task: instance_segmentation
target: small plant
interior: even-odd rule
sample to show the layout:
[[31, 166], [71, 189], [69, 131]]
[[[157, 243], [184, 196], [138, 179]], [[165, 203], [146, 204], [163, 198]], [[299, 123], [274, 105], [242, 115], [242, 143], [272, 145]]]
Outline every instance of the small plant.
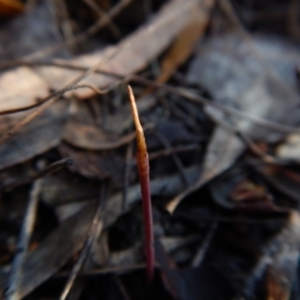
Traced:
[[147, 276], [148, 282], [152, 282], [154, 274], [154, 266], [155, 262], [154, 247], [153, 221], [152, 217], [151, 196], [150, 186], [149, 171], [149, 163], [146, 143], [145, 141], [144, 132], [140, 122], [137, 108], [134, 95], [131, 87], [128, 85], [128, 92], [130, 100], [132, 112], [136, 130], [137, 148], [137, 163], [140, 181], [141, 192], [142, 198], [143, 216], [145, 233], [145, 246], [146, 260]]

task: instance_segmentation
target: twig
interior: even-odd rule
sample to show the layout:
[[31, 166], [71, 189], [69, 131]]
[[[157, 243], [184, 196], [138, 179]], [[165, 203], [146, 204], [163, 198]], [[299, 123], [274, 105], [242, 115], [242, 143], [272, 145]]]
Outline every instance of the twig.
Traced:
[[124, 285], [119, 277], [120, 276], [115, 275], [114, 278], [115, 276], [115, 280], [120, 292], [122, 295], [124, 300], [129, 300], [131, 299]]
[[103, 222], [100, 218], [103, 208], [104, 199], [103, 194], [100, 198], [99, 204], [91, 225], [90, 229], [89, 229], [86, 241], [78, 259], [75, 265], [74, 265], [59, 299], [61, 300], [65, 300], [67, 297], [72, 287], [77, 276], [83, 265], [83, 264], [89, 255], [95, 240], [98, 237], [102, 230], [103, 226]]
[[[72, 21], [71, 21], [65, 1], [57, 0], [48, 1], [50, 5], [53, 5], [53, 9], [55, 13], [57, 26], [61, 31], [65, 40], [70, 40], [74, 39], [74, 34], [72, 26]], [[76, 48], [74, 43], [74, 45], [68, 45], [70, 49], [69, 48], [70, 52], [75, 52]]]
[[267, 164], [273, 164], [280, 165], [285, 164], [288, 162], [287, 161], [280, 159], [277, 158], [261, 150], [252, 140], [249, 136], [237, 130], [233, 130], [242, 141], [248, 146], [250, 150], [264, 162]]
[[114, 23], [111, 18], [112, 17], [109, 17], [107, 13], [100, 8], [94, 0], [84, 0], [85, 3], [90, 7], [93, 12], [96, 12], [99, 18], [107, 18], [107, 24], [111, 32], [116, 38], [120, 38], [121, 34], [120, 30], [119, 29]]
[[3, 115], [17, 113], [35, 108], [50, 100], [52, 98], [56, 96], [61, 96], [65, 93], [69, 91], [70, 91], [83, 88], [87, 88], [91, 89], [97, 94], [103, 95], [104, 94], [108, 93], [109, 89], [101, 90], [96, 87], [92, 85], [86, 84], [77, 84], [79, 85], [70, 86], [55, 92], [47, 96], [42, 99], [37, 103], [19, 108], [6, 110], [0, 111], [0, 115]]
[[159, 150], [155, 152], [149, 153], [149, 159], [150, 161], [158, 158], [162, 156], [167, 156], [171, 154], [172, 153], [178, 153], [190, 151], [197, 150], [201, 149], [200, 148], [200, 146], [196, 144], [191, 144], [189, 145], [174, 147], [170, 149], [165, 149]]
[[[187, 177], [184, 171], [184, 167], [180, 159], [176, 153], [177, 152], [171, 151], [170, 154], [174, 162], [180, 173], [180, 175], [182, 179], [185, 186], [188, 187], [189, 184], [188, 183]], [[172, 146], [167, 138], [161, 133], [157, 130], [154, 130], [155, 134], [161, 142], [166, 149], [170, 151], [172, 148]]]
[[146, 253], [147, 275], [148, 282], [152, 282], [154, 274], [155, 255], [154, 246], [153, 220], [152, 218], [151, 195], [150, 188], [149, 169], [149, 165], [147, 149], [143, 130], [142, 126], [141, 126], [133, 92], [130, 86], [128, 86], [128, 91], [132, 112], [133, 117], [136, 129], [137, 147], [137, 163], [140, 179], [140, 183], [142, 199], [144, 225], [145, 231], [145, 247]]
[[42, 179], [39, 179], [34, 182], [30, 195], [30, 199], [27, 208], [21, 231], [16, 252], [15, 257], [13, 261], [12, 268], [10, 274], [7, 292], [6, 293], [6, 300], [17, 300], [21, 299], [18, 293], [18, 289], [22, 276], [22, 271], [23, 263], [25, 258], [34, 226], [36, 218], [36, 214], [38, 202], [38, 199], [41, 187]]
[[[192, 102], [204, 105], [212, 106], [224, 112], [237, 117], [248, 120], [254, 123], [269, 129], [280, 132], [286, 133], [299, 132], [299, 128], [292, 126], [283, 124], [266, 119], [249, 115], [241, 110], [237, 109], [233, 107], [227, 106], [217, 102], [196, 94], [187, 89], [174, 87], [169, 85], [153, 81], [142, 77], [138, 75], [131, 75], [125, 76], [117, 73], [105, 71], [98, 68], [98, 69], [93, 72], [116, 78], [128, 82], [132, 81], [144, 85], [149, 86], [149, 85], [157, 89], [163, 89], [168, 92], [174, 94], [178, 95]], [[59, 61], [49, 62], [28, 62], [19, 60], [21, 61], [16, 61], [10, 66], [4, 64], [0, 64], [0, 69], [5, 69], [21, 65], [30, 66], [40, 66], [44, 65], [55, 66], [60, 68], [64, 68], [83, 71], [89, 70], [89, 68], [82, 66], [76, 65], [66, 62]], [[30, 109], [41, 104], [35, 104], [34, 106], [30, 106], [26, 107], [13, 111], [12, 110], [1, 113], [0, 114], [4, 114], [22, 111]], [[53, 97], [53, 94], [49, 96]], [[59, 91], [55, 93], [62, 92]]]
[[194, 267], [199, 267], [199, 266], [202, 262], [207, 252], [208, 248], [215, 233], [218, 227], [218, 222], [213, 222], [203, 242], [197, 252], [192, 262], [191, 266]]
[[86, 70], [86, 71], [79, 75], [68, 84], [67, 84], [61, 89], [54, 94], [57, 95], [53, 97], [53, 94], [47, 97], [45, 98], [47, 98], [46, 102], [45, 102], [35, 110], [28, 115], [23, 119], [15, 124], [11, 130], [5, 134], [0, 137], [0, 144], [3, 143], [10, 138], [10, 136], [14, 134], [18, 131], [24, 126], [30, 122], [39, 115], [52, 104], [61, 97], [64, 92], [71, 89], [75, 87], [78, 82], [79, 82], [87, 76], [97, 70], [101, 65], [102, 64], [113, 57], [117, 52], [118, 51], [113, 51], [115, 52], [111, 55], [103, 59], [92, 67]]
[[[109, 20], [114, 18], [127, 6], [133, 1], [131, 0], [122, 0], [112, 8], [107, 14], [107, 18], [102, 18], [84, 32], [72, 38], [62, 42], [52, 47], [40, 50], [26, 56], [22, 60], [27, 61], [40, 58], [54, 53], [62, 48], [66, 46], [74, 45], [76, 43], [83, 42], [86, 38], [95, 34], [101, 29], [105, 27], [108, 24]], [[0, 64], [1, 65], [5, 65], [7, 66], [15, 64], [17, 60], [6, 63]]]
[[212, 106], [217, 108], [229, 114], [237, 116], [237, 117], [247, 119], [252, 122], [265, 127], [266, 128], [281, 132], [288, 133], [299, 131], [299, 128], [275, 122], [262, 118], [249, 115], [241, 110], [228, 106], [222, 104], [214, 101], [210, 101], [210, 100], [204, 97], [195, 94], [191, 92], [186, 89], [172, 87], [163, 85], [169, 92], [177, 94], [185, 98], [190, 101], [201, 104]]

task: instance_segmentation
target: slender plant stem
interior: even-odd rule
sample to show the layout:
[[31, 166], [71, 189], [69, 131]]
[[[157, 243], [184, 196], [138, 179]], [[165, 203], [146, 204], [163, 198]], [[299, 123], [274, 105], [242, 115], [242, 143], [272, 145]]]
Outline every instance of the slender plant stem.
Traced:
[[142, 197], [143, 214], [145, 233], [145, 244], [147, 276], [148, 281], [152, 282], [154, 274], [155, 257], [154, 252], [154, 244], [153, 221], [152, 217], [151, 194], [150, 190], [149, 167], [149, 163], [147, 149], [143, 129], [139, 120], [138, 110], [137, 109], [133, 92], [130, 86], [128, 86], [128, 92], [130, 100], [132, 112], [133, 117], [136, 129], [137, 147], [137, 163], [140, 180], [141, 193]]

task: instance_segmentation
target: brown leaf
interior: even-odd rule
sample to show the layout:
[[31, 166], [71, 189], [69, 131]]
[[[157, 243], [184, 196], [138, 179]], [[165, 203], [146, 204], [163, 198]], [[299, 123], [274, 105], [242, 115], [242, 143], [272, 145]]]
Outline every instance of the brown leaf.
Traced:
[[135, 138], [135, 134], [134, 132], [121, 137], [118, 136], [113, 133], [106, 132], [101, 128], [97, 126], [84, 124], [77, 120], [71, 119], [67, 124], [64, 130], [64, 140], [71, 144], [80, 148], [92, 150], [104, 150], [116, 148], [121, 146], [127, 144]]
[[[158, 82], [163, 83], [167, 82], [172, 75], [178, 68], [181, 65], [186, 61], [193, 51], [195, 46], [196, 41], [202, 36], [206, 27], [208, 19], [203, 18], [203, 12], [199, 10], [199, 15], [192, 16], [192, 18], [183, 29], [182, 29], [169, 49], [162, 59], [161, 66], [161, 72], [159, 76], [156, 80]], [[150, 87], [142, 94], [147, 94], [151, 92], [154, 88]]]
[[[0, 145], [0, 169], [2, 169], [27, 160], [58, 145], [61, 139], [62, 130], [67, 114], [68, 103], [64, 101], [60, 101], [44, 112], [31, 123], [23, 128], [3, 144]], [[7, 127], [16, 122], [20, 118], [14, 114], [10, 116], [0, 116], [0, 132], [5, 134], [8, 129]], [[24, 113], [20, 113], [19, 115], [24, 115]]]
[[38, 98], [42, 98], [48, 96], [48, 85], [33, 71], [27, 67], [21, 67], [14, 70], [3, 73], [0, 77], [0, 112], [3, 111], [31, 105], [38, 103]]
[[[148, 24], [142, 27], [114, 47], [108, 47], [103, 51], [99, 51], [92, 54], [82, 56], [70, 61], [73, 64], [86, 67], [90, 67], [94, 65], [102, 59], [109, 56], [117, 50], [117, 52], [113, 57], [103, 64], [100, 70], [116, 73], [122, 76], [125, 76], [141, 70], [146, 67], [148, 63], [162, 52], [189, 21], [200, 13], [204, 24], [206, 24], [208, 20], [210, 8], [213, 6], [214, 0], [187, 0], [185, 1], [175, 0], [166, 4]], [[36, 70], [52, 88], [57, 89], [80, 73], [73, 70], [59, 69], [55, 67], [38, 67]], [[97, 74], [92, 74], [81, 82], [104, 88], [110, 84], [115, 82], [115, 78]], [[86, 98], [91, 96], [94, 92], [88, 89], [82, 89], [71, 92], [80, 98]]]
[[88, 151], [80, 150], [62, 143], [59, 148], [59, 149], [62, 154], [62, 156], [71, 157], [74, 162], [70, 168], [70, 169], [79, 173], [84, 176], [91, 178], [97, 178], [101, 179], [110, 178], [114, 181], [118, 183], [122, 183], [123, 181], [124, 171], [123, 171], [125, 163], [124, 160], [115, 153], [107, 152], [108, 153], [103, 153], [92, 151]]
[[[130, 118], [130, 109], [129, 105], [125, 105], [119, 106], [116, 112], [105, 115], [104, 122], [101, 126], [95, 122], [95, 119], [85, 106], [86, 104], [82, 102], [76, 102], [77, 109], [69, 119], [64, 129], [63, 137], [65, 141], [74, 146], [85, 149], [94, 150], [105, 150], [119, 147], [130, 142], [135, 137], [135, 133], [130, 133], [123, 136], [119, 136], [132, 124], [132, 118]], [[155, 99], [145, 97], [138, 102], [138, 109], [142, 112], [148, 109], [155, 103]]]

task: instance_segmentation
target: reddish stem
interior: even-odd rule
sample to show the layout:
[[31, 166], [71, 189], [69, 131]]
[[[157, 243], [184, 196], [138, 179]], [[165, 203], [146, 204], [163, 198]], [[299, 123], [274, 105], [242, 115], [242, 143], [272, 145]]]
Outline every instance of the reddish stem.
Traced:
[[141, 192], [142, 197], [143, 215], [145, 234], [145, 250], [146, 254], [147, 276], [148, 281], [152, 282], [154, 274], [154, 266], [155, 262], [154, 247], [153, 221], [152, 217], [151, 194], [150, 188], [149, 169], [149, 163], [147, 149], [143, 129], [140, 123], [134, 95], [130, 86], [128, 86], [128, 91], [131, 105], [132, 113], [136, 129], [137, 147], [137, 163], [140, 180]]

